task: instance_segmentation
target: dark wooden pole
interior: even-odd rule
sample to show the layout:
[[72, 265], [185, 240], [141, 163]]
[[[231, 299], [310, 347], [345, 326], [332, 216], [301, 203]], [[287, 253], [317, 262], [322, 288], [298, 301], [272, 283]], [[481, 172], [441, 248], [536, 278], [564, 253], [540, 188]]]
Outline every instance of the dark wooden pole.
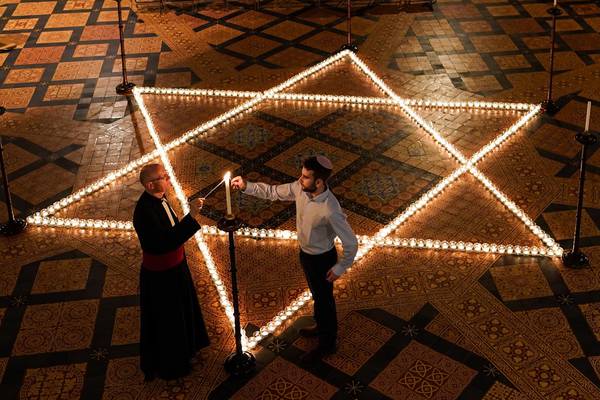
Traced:
[[589, 265], [589, 258], [579, 249], [581, 219], [583, 203], [586, 165], [587, 147], [597, 142], [597, 139], [594, 135], [584, 132], [582, 133], [578, 133], [575, 138], [582, 145], [580, 163], [580, 168], [578, 194], [578, 199], [575, 226], [573, 244], [571, 250], [565, 252], [562, 257], [563, 263], [566, 267], [575, 268], [582, 268]]
[[128, 81], [126, 65], [126, 58], [124, 38], [124, 27], [122, 17], [122, 13], [121, 0], [116, 0], [117, 4], [118, 12], [118, 25], [120, 41], [120, 45], [122, 66], [122, 75], [123, 81], [116, 86], [116, 90], [117, 94], [126, 95], [131, 94], [135, 84]]
[[224, 364], [225, 370], [232, 375], [238, 377], [246, 376], [254, 371], [256, 364], [255, 357], [249, 352], [243, 350], [242, 339], [239, 303], [239, 294], [237, 282], [237, 275], [235, 245], [234, 232], [238, 230], [241, 225], [239, 220], [232, 215], [228, 215], [218, 222], [218, 228], [228, 233], [231, 278], [234, 321], [234, 331], [236, 347], [235, 351], [228, 356]]
[[[8, 220], [6, 224], [0, 225], [0, 234], [7, 236], [18, 234], [26, 228], [27, 224], [26, 220], [19, 218], [15, 218], [10, 191], [7, 171], [5, 166], [4, 155], [4, 150], [1, 135], [0, 138], [0, 163], [5, 199], [7, 206]], [[3, 107], [0, 107], [0, 116], [4, 114], [7, 110]]]
[[559, 108], [552, 98], [553, 83], [554, 63], [554, 52], [556, 37], [556, 17], [562, 14], [562, 10], [557, 7], [551, 7], [546, 12], [552, 16], [551, 40], [550, 55], [550, 60], [548, 80], [548, 86], [546, 99], [543, 101], [542, 106], [546, 114], [552, 115], [556, 113], [559, 109]]

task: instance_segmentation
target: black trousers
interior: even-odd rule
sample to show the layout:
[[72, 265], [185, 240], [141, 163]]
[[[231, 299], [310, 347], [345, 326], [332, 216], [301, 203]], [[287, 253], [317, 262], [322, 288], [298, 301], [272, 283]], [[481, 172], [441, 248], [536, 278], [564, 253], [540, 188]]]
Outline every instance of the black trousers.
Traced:
[[327, 272], [337, 263], [337, 253], [335, 247], [329, 251], [316, 255], [310, 255], [300, 250], [300, 262], [303, 268], [314, 302], [314, 318], [318, 328], [319, 334], [319, 346], [331, 346], [335, 345], [337, 334], [337, 319], [336, 306], [333, 291], [333, 284], [326, 279]]

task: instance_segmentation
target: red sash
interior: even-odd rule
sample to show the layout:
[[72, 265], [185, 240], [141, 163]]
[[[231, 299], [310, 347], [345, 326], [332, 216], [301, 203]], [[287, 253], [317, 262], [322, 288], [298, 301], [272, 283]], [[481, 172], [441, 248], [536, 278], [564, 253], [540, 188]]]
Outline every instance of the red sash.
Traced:
[[170, 252], [163, 254], [156, 255], [143, 252], [143, 256], [142, 267], [148, 270], [155, 271], [160, 271], [169, 269], [174, 267], [178, 265], [184, 261], [184, 246], [180, 246], [179, 248]]

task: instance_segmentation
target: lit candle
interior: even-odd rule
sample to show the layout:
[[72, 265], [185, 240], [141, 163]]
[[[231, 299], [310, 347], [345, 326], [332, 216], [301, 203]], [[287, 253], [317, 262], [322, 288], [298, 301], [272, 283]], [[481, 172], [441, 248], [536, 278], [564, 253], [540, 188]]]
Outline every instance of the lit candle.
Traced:
[[557, 6], [557, 0], [554, 0], [554, 8], [558, 7]]
[[585, 127], [585, 132], [588, 132], [589, 128], [590, 117], [591, 113], [591, 101], [588, 101], [587, 105], [587, 109]]
[[226, 193], [226, 199], [227, 215], [232, 215], [231, 199], [230, 192], [230, 187], [231, 171], [230, 173], [229, 171], [225, 173], [224, 178]]

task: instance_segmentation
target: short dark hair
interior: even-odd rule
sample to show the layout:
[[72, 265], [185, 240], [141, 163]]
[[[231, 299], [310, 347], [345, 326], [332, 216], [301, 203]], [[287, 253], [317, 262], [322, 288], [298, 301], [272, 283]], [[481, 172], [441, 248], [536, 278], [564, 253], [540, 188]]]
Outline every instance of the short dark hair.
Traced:
[[302, 163], [302, 166], [309, 171], [313, 171], [313, 175], [315, 179], [322, 179], [325, 184], [332, 173], [332, 170], [324, 167], [317, 160], [317, 156], [310, 156], [312, 157], [305, 158]]

